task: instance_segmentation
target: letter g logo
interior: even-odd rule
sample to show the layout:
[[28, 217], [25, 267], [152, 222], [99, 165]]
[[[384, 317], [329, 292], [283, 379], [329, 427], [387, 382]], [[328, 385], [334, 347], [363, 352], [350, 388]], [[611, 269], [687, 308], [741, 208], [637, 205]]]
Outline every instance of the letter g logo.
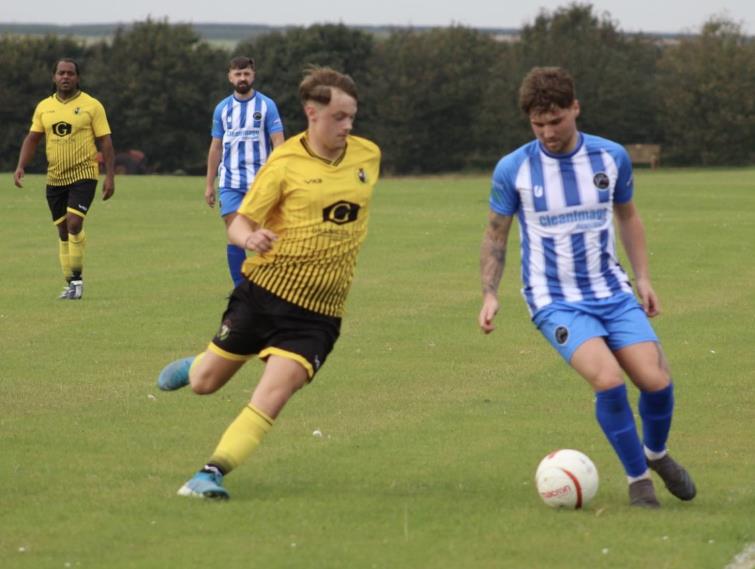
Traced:
[[328, 206], [323, 209], [323, 221], [330, 222], [341, 225], [355, 221], [357, 218], [360, 205], [342, 200]]
[[51, 128], [52, 132], [56, 135], [60, 137], [64, 137], [71, 134], [72, 130], [72, 125], [66, 122], [58, 122], [53, 124]]

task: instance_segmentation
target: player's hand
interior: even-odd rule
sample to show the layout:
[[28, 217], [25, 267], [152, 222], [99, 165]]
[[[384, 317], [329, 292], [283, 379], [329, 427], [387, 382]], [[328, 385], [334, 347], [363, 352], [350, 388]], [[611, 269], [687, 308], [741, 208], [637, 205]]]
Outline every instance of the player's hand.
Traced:
[[479, 314], [478, 323], [481, 329], [485, 334], [489, 334], [494, 331], [497, 327], [492, 323], [499, 309], [499, 303], [497, 298], [492, 295], [486, 295], [483, 301], [483, 305]]
[[114, 179], [106, 177], [103, 184], [102, 197], [103, 201], [110, 199], [113, 195], [115, 190], [114, 183]]
[[638, 279], [636, 284], [640, 302], [647, 316], [651, 318], [661, 314], [661, 308], [659, 300], [649, 280], [650, 279]]
[[262, 228], [251, 233], [247, 238], [245, 242], [245, 248], [258, 253], [263, 254], [271, 250], [275, 241], [278, 239], [277, 235], [268, 229]]
[[21, 188], [23, 187], [22, 182], [22, 180], [25, 174], [24, 168], [18, 168], [15, 170], [14, 175], [14, 182], [15, 186]]
[[209, 207], [213, 208], [216, 202], [216, 194], [214, 186], [208, 185], [204, 193], [204, 197], [206, 202]]

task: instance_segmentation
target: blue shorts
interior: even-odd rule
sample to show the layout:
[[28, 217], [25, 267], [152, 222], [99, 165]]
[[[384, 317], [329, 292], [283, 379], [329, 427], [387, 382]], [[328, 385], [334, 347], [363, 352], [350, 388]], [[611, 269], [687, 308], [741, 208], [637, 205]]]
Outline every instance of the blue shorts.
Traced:
[[221, 217], [222, 216], [237, 212], [246, 193], [246, 190], [226, 188], [221, 187], [218, 191], [219, 207]]
[[546, 306], [535, 314], [533, 321], [543, 335], [568, 363], [577, 349], [585, 341], [595, 337], [604, 337], [609, 348], [614, 351], [633, 344], [649, 341], [658, 343], [658, 339], [642, 307], [633, 295], [626, 293], [603, 299], [573, 302], [559, 301]]

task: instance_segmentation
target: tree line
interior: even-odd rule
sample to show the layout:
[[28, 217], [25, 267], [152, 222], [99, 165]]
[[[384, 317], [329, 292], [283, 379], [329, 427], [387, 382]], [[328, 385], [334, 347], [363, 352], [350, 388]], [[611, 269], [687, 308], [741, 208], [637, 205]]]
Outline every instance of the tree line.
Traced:
[[[342, 25], [328, 24], [269, 32], [240, 42], [231, 50], [203, 41], [191, 25], [149, 20], [118, 29], [110, 41], [82, 42], [66, 37], [0, 37], [0, 57], [5, 81], [0, 85], [0, 171], [13, 170], [36, 103], [52, 91], [52, 66], [59, 57], [75, 57], [82, 65], [82, 88], [103, 102], [107, 110], [116, 150], [140, 149], [147, 155], [151, 172], [203, 174], [205, 168], [212, 112], [216, 104], [231, 91], [226, 79], [227, 63], [234, 54], [250, 55], [258, 62], [255, 87], [277, 101], [288, 137], [306, 127], [296, 91], [306, 65], [327, 65], [352, 75], [360, 88], [360, 106], [354, 133], [376, 140], [384, 152], [383, 170], [397, 175], [490, 169], [499, 157], [532, 138], [528, 123], [517, 107], [517, 91], [523, 75], [534, 65], [565, 66], [575, 77], [582, 110], [580, 129], [625, 143], [657, 143], [663, 146], [662, 160], [665, 165], [745, 165], [755, 163], [755, 43], [737, 23], [720, 17], [706, 21], [698, 34], [683, 37], [677, 43], [663, 44], [651, 37], [623, 33], [608, 15], [596, 16], [591, 5], [573, 4], [550, 12], [544, 12], [522, 28], [518, 41], [497, 41], [493, 35], [462, 26], [421, 30], [404, 29], [380, 36]], [[44, 171], [44, 153], [39, 152], [29, 171]]]

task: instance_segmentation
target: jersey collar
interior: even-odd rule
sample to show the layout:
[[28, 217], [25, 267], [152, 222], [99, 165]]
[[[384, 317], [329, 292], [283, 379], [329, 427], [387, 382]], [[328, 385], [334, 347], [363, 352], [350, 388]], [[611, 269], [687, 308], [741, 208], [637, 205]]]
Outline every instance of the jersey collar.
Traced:
[[251, 101], [256, 97], [257, 91], [253, 89], [252, 92], [252, 96], [244, 99], [237, 98], [235, 90], [232, 94], [232, 96], [234, 100], [240, 103], [247, 103]]
[[76, 94], [66, 99], [62, 99], [58, 96], [57, 92], [53, 93], [53, 97], [59, 102], [63, 104], [67, 104], [76, 99], [82, 94], [82, 90], [78, 90]]
[[335, 166], [339, 165], [343, 160], [346, 154], [348, 144], [345, 146], [342, 153], [334, 160], [329, 160], [315, 153], [308, 144], [306, 135], [303, 135], [300, 140], [301, 143], [307, 153], [311, 156], [318, 159], [328, 165]]
[[578, 130], [578, 135], [579, 137], [578, 142], [574, 149], [571, 152], [563, 154], [556, 154], [549, 152], [538, 140], [538, 146], [541, 152], [549, 157], [557, 159], [567, 159], [573, 157], [582, 147], [584, 143], [584, 137], [582, 132]]

